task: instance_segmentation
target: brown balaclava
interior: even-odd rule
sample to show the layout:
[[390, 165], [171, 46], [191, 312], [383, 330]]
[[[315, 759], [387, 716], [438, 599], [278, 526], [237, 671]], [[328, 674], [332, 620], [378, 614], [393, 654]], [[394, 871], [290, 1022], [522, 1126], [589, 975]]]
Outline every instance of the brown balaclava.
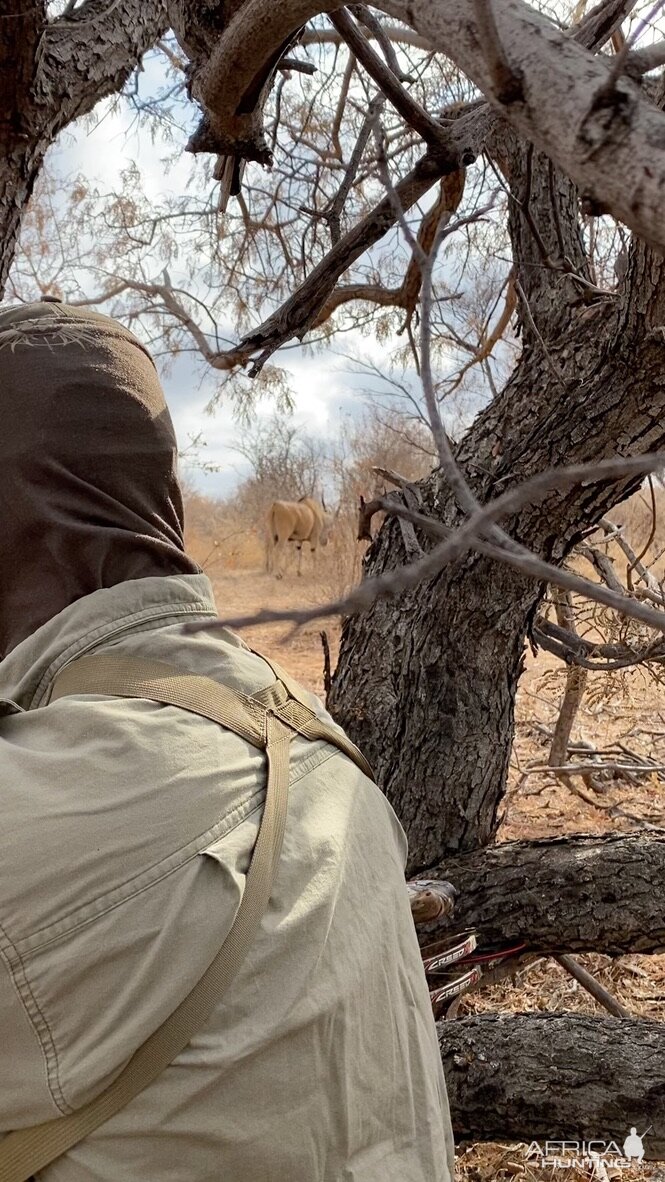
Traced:
[[176, 443], [172, 424], [152, 359], [136, 338], [120, 324], [100, 314], [52, 301], [0, 309], [0, 659], [40, 626], [76, 600], [96, 590], [143, 577], [197, 573], [198, 568], [184, 552], [182, 499], [176, 473]]

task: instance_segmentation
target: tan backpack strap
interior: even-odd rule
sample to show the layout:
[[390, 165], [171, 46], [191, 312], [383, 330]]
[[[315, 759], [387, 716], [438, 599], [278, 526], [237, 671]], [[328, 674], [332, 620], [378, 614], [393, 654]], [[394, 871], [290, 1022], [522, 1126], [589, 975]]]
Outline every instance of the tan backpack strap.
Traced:
[[295, 731], [274, 713], [210, 679], [181, 674], [167, 666], [102, 654], [70, 664], [57, 679], [52, 699], [68, 694], [101, 694], [150, 698], [187, 709], [219, 722], [266, 749], [269, 764], [264, 811], [237, 915], [224, 943], [203, 976], [179, 1006], [142, 1045], [108, 1088], [93, 1100], [70, 1115], [10, 1133], [0, 1143], [0, 1182], [24, 1182], [109, 1119], [161, 1074], [205, 1024], [226, 989], [236, 975], [256, 935], [269, 901], [279, 860], [286, 820], [289, 778], [289, 745]]
[[342, 730], [332, 726], [316, 716], [310, 708], [298, 701], [290, 700], [279, 712], [280, 717], [302, 735], [310, 740], [321, 739], [332, 744], [353, 760], [363, 773], [371, 779], [375, 779], [372, 770], [368, 762], [359, 750], [347, 737]]
[[64, 668], [56, 677], [50, 697], [51, 702], [67, 695], [91, 694], [152, 699], [183, 708], [208, 718], [232, 730], [257, 746], [265, 746], [265, 709], [253, 699], [207, 677], [182, 672], [176, 668], [161, 662], [133, 658], [111, 653], [99, 653], [82, 657]]
[[[301, 715], [301, 724], [295, 728], [308, 739], [322, 739], [336, 746], [357, 764], [360, 770], [371, 779], [375, 779], [371, 766], [363, 754], [348, 738], [343, 731], [318, 718], [308, 705], [306, 691], [274, 661], [256, 650], [250, 649], [272, 669], [279, 681], [283, 683], [291, 697], [304, 708], [307, 714], [307, 720]], [[254, 696], [257, 700], [261, 697], [260, 693]]]
[[[259, 747], [265, 746], [264, 719], [266, 706], [271, 703], [275, 687], [270, 686], [252, 696], [247, 696], [206, 677], [183, 673], [168, 664], [107, 653], [84, 656], [68, 665], [55, 679], [50, 702], [71, 694], [94, 694], [154, 699], [190, 710], [225, 726]], [[274, 711], [295, 730], [309, 739], [322, 739], [334, 745], [355, 762], [365, 775], [374, 780], [372, 769], [363, 755], [341, 730], [319, 719], [307, 704], [307, 692], [272, 660], [262, 656], [293, 700], [282, 707], [281, 702], [286, 696], [274, 703]]]

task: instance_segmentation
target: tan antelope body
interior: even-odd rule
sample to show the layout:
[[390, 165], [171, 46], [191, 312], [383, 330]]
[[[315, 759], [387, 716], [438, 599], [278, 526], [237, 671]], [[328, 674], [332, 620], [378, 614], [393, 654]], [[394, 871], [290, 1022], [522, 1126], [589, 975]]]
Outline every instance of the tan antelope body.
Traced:
[[321, 501], [306, 497], [297, 502], [287, 501], [274, 501], [268, 515], [267, 564], [268, 573], [273, 573], [280, 579], [283, 573], [283, 563], [287, 542], [294, 542], [298, 550], [298, 575], [301, 575], [303, 542], [308, 542], [313, 555], [319, 545], [326, 546], [333, 519]]

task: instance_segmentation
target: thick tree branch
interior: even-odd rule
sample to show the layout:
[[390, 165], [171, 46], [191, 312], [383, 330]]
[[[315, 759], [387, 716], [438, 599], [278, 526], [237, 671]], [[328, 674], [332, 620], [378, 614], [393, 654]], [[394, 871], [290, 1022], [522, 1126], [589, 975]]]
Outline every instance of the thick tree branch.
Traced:
[[419, 928], [420, 943], [428, 944], [439, 934], [470, 928], [477, 929], [481, 945], [509, 946], [523, 941], [537, 951], [556, 952], [601, 951], [612, 956], [633, 953], [659, 953], [665, 951], [665, 914], [660, 891], [653, 888], [665, 878], [665, 830], [603, 837], [579, 836], [531, 841], [506, 842], [467, 854], [450, 856], [428, 874], [449, 881], [459, 892], [452, 918]]
[[[535, 1142], [576, 1141], [602, 1141], [616, 1141], [620, 1158], [623, 1144], [632, 1125], [642, 1134], [651, 1126], [651, 1131], [644, 1137], [645, 1157], [656, 1161], [665, 1158], [665, 1056], [663, 1052], [663, 1028], [660, 1023], [639, 1019], [599, 1018], [559, 1013], [482, 1015], [438, 1024], [439, 1036], [455, 1134], [458, 1139]], [[538, 1176], [538, 1158], [526, 1163]]]
[[39, 56], [34, 93], [58, 111], [59, 128], [88, 112], [103, 98], [119, 90], [144, 55], [168, 29], [166, 0], [118, 0], [111, 4], [106, 0], [88, 0], [68, 16], [53, 21], [46, 27]]

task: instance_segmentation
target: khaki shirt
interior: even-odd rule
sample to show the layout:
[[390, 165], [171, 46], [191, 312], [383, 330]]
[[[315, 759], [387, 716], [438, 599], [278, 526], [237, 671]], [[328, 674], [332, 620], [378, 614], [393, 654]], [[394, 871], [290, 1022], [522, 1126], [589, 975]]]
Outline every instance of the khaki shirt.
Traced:
[[[0, 781], [2, 796], [3, 852], [0, 865], [0, 1132], [67, 1114], [107, 1087], [136, 1049], [190, 991], [223, 942], [238, 908], [265, 795], [265, 755], [232, 732], [183, 710], [145, 700], [75, 696], [48, 703], [53, 678], [65, 664], [87, 651], [113, 651], [165, 661], [251, 694], [275, 681], [271, 668], [231, 633], [183, 635], [181, 625], [216, 615], [210, 585], [203, 575], [137, 580], [91, 594], [63, 611], [0, 662]], [[436, 1034], [404, 884], [405, 838], [393, 812], [377, 787], [331, 744], [297, 737], [291, 744], [291, 788], [284, 848], [270, 905], [249, 956], [207, 1025], [163, 1074], [127, 1107], [38, 1176], [49, 1182], [446, 1182], [452, 1177], [452, 1139]], [[321, 704], [312, 697], [312, 709], [329, 721]]]

